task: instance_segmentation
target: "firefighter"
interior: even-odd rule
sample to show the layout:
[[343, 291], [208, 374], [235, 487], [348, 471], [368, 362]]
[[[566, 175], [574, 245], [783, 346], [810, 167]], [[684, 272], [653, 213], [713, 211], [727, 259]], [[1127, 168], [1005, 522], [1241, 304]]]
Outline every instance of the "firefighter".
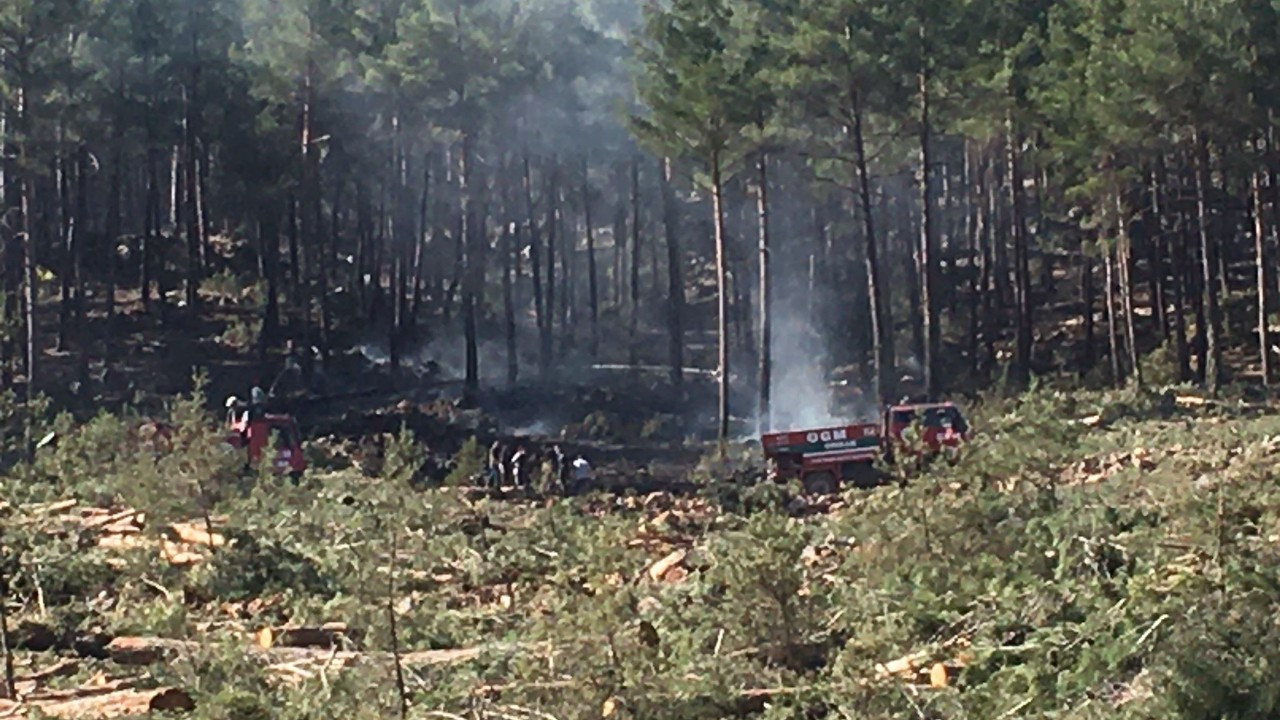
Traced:
[[488, 455], [488, 460], [486, 468], [486, 476], [490, 486], [500, 486], [503, 478], [503, 471], [502, 464], [504, 448], [501, 440], [495, 440], [490, 447]]
[[580, 493], [590, 485], [592, 478], [592, 469], [590, 464], [583, 455], [578, 455], [572, 462], [573, 479], [572, 494]]
[[528, 487], [530, 484], [530, 474], [532, 462], [532, 458], [526, 449], [521, 444], [516, 450], [511, 459], [512, 468], [515, 478], [515, 485], [522, 487]]
[[547, 486], [552, 484], [559, 481], [561, 489], [567, 487], [565, 480], [567, 476], [568, 464], [564, 452], [558, 443], [552, 446], [548, 455], [551, 467], [549, 476], [547, 479]]

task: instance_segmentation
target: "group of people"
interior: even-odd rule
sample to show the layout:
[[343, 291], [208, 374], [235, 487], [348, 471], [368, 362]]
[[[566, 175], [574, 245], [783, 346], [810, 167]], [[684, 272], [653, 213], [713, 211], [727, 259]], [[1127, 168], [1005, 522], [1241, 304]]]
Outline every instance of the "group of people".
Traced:
[[490, 486], [504, 486], [533, 487], [534, 471], [541, 466], [549, 465], [547, 478], [548, 484], [557, 484], [563, 491], [575, 491], [590, 481], [592, 472], [589, 462], [581, 455], [570, 458], [558, 443], [541, 453], [531, 449], [523, 443], [507, 443], [496, 439], [490, 447], [485, 472], [485, 479]]

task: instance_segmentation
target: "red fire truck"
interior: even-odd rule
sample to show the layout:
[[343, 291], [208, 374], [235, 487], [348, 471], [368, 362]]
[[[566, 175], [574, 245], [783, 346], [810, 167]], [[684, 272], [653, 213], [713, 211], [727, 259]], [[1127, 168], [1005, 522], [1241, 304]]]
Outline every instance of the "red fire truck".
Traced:
[[[767, 433], [762, 435], [761, 444], [770, 468], [770, 477], [777, 479], [800, 478], [807, 492], [822, 493], [834, 492], [842, 481], [850, 481], [860, 486], [875, 484], [878, 474], [873, 462], [880, 456], [891, 463], [898, 452], [933, 453], [952, 452], [968, 438], [968, 425], [962, 413], [952, 402], [893, 405], [885, 408], [877, 421], [864, 423]], [[903, 435], [913, 424], [919, 427], [918, 444], [913, 448], [906, 445]]]

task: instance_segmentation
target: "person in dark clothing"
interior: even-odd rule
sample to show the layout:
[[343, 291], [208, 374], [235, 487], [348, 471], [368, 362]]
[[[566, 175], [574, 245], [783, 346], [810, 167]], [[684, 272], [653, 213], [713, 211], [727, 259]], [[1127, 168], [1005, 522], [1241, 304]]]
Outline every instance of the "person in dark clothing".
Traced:
[[565, 471], [568, 464], [567, 459], [562, 449], [559, 444], [554, 444], [547, 455], [550, 462], [550, 476], [547, 480], [547, 484], [558, 482], [561, 488], [567, 487]]
[[495, 440], [489, 450], [486, 468], [486, 477], [490, 486], [500, 486], [503, 478], [502, 460], [504, 447], [500, 440]]

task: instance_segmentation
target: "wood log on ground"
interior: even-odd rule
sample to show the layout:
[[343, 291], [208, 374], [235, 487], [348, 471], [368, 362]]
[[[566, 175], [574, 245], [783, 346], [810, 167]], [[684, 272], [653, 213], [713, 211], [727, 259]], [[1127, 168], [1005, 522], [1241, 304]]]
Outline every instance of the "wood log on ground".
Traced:
[[220, 547], [226, 544], [226, 538], [222, 534], [209, 532], [202, 521], [198, 522], [179, 522], [171, 524], [168, 529], [168, 534], [173, 541], [195, 545], [201, 545], [211, 547]]
[[8, 703], [0, 706], [0, 717], [16, 717], [20, 712], [36, 710], [46, 717], [80, 720], [96, 720], [112, 718], [143, 716], [156, 711], [192, 711], [195, 705], [191, 695], [182, 689], [169, 687], [149, 690], [124, 689], [66, 699], [50, 700], [28, 700], [21, 703]]
[[683, 549], [678, 549], [668, 554], [651, 565], [648, 570], [648, 574], [650, 579], [655, 582], [660, 582], [664, 577], [684, 560], [688, 552]]
[[346, 623], [332, 622], [316, 627], [284, 627], [278, 628], [264, 627], [255, 634], [259, 647], [266, 648], [276, 647], [297, 648], [330, 648], [340, 645], [345, 638], [357, 641], [363, 635], [360, 631], [349, 628]]
[[[154, 637], [126, 637], [116, 637], [108, 644], [107, 651], [112, 661], [121, 665], [145, 665], [173, 659], [185, 654], [193, 654], [218, 644]], [[366, 663], [386, 664], [393, 661], [393, 655], [388, 652], [333, 651], [329, 649], [276, 647], [266, 648], [246, 644], [243, 648], [244, 653], [255, 661], [271, 665], [308, 662], [331, 663], [335, 666]], [[472, 660], [487, 651], [513, 651], [521, 646], [503, 643], [479, 647], [402, 652], [399, 659], [405, 666], [422, 666], [441, 665]]]
[[105, 514], [96, 514], [81, 518], [81, 526], [86, 529], [102, 528], [106, 532], [111, 532], [114, 527], [129, 527], [140, 528], [145, 521], [145, 514], [133, 508], [128, 508], [117, 512]]

